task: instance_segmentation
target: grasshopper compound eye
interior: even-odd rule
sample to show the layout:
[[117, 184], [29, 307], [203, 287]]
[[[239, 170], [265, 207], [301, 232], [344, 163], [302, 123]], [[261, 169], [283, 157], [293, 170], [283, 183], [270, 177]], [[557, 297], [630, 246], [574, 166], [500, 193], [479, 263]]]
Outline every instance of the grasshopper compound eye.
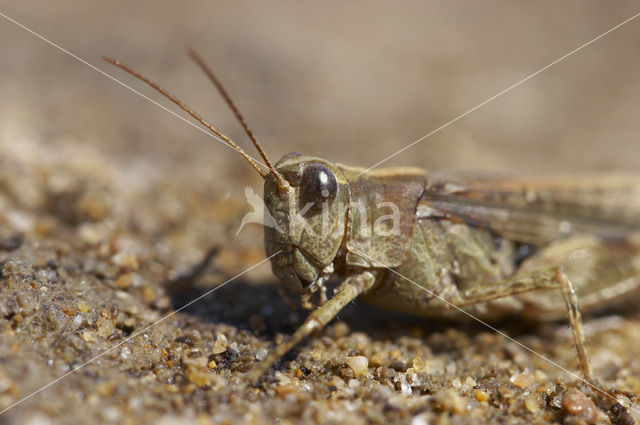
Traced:
[[332, 202], [335, 199], [337, 191], [337, 182], [335, 177], [329, 168], [321, 164], [311, 164], [305, 168], [302, 175], [300, 185], [300, 198], [302, 206], [312, 204], [309, 211], [317, 212], [322, 210], [323, 204]]

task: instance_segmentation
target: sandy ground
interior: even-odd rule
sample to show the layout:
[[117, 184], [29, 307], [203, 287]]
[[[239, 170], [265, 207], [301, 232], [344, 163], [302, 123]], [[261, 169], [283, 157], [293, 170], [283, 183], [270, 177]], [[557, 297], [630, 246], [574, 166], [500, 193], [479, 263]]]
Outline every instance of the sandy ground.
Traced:
[[[0, 16], [0, 317], [0, 410], [0, 423], [411, 423], [627, 423], [633, 419], [594, 406], [571, 388], [586, 389], [557, 367], [477, 323], [453, 324], [422, 320], [353, 303], [333, 323], [289, 354], [257, 389], [246, 382], [246, 371], [302, 322], [305, 312], [291, 309], [276, 291], [277, 283], [266, 262], [221, 287], [223, 283], [264, 259], [260, 227], [249, 227], [234, 235], [246, 208], [242, 191], [248, 184], [261, 193], [261, 180], [227, 147]], [[249, 143], [212, 87], [183, 53], [187, 45], [200, 51], [215, 67], [272, 159], [294, 150], [344, 163], [370, 166], [639, 12], [633, 2], [617, 2], [614, 8], [599, 2], [406, 2], [401, 7], [387, 2], [302, 4], [298, 2], [256, 3], [82, 3], [67, 1], [39, 5], [0, 1], [0, 12], [174, 110], [149, 89], [101, 61], [102, 54], [120, 58], [164, 85], [246, 147]], [[637, 172], [640, 98], [639, 22], [633, 21], [390, 160], [386, 165], [415, 165], [438, 170], [477, 170], [520, 174]], [[587, 319], [588, 345], [595, 369], [606, 388], [617, 388], [623, 400], [640, 393], [640, 318], [636, 312], [613, 312]], [[517, 340], [573, 372], [577, 366], [566, 323], [538, 324], [512, 320], [496, 325]], [[193, 287], [173, 289], [166, 282], [196, 263], [213, 244], [223, 247], [209, 272]], [[349, 358], [366, 356], [369, 368], [357, 376]], [[214, 292], [175, 314], [175, 310], [216, 287]]]

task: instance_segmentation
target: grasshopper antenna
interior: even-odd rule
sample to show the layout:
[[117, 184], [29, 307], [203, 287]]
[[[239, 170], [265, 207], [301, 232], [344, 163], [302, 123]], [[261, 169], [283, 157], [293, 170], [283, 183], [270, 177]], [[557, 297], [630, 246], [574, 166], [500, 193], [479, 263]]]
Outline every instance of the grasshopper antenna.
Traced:
[[[153, 81], [119, 61], [106, 56], [102, 59], [113, 65], [122, 69], [137, 78], [146, 83], [166, 97], [195, 119], [214, 134], [221, 138], [227, 145], [239, 152], [256, 171], [264, 178], [268, 175], [268, 171], [264, 170], [257, 161], [250, 156], [238, 145], [220, 131], [207, 122], [198, 114], [176, 97], [168, 92]], [[273, 172], [272, 166], [267, 162], [269, 170]]]
[[210, 67], [195, 50], [188, 48], [187, 52], [189, 56], [201, 69], [215, 86], [243, 128], [269, 169], [274, 175], [278, 181], [279, 188], [282, 190], [287, 189], [289, 185], [287, 181], [277, 172], [268, 158], [264, 150], [248, 126], [245, 120], [226, 89]]

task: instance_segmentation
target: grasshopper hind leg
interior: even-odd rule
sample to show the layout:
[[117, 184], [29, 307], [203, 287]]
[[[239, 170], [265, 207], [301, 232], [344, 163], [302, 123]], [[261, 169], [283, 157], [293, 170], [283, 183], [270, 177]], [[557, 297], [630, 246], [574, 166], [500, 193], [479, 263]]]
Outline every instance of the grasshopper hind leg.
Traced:
[[588, 358], [582, 320], [578, 304], [578, 300], [574, 286], [561, 267], [553, 267], [513, 276], [486, 286], [475, 287], [459, 295], [459, 299], [452, 302], [459, 307], [464, 307], [483, 302], [495, 300], [532, 291], [548, 289], [556, 289], [561, 291], [566, 307], [580, 366], [585, 379], [590, 383], [595, 384], [595, 379], [591, 365]]
[[[578, 359], [585, 378], [588, 382], [595, 384], [596, 378], [588, 359], [581, 316], [581, 311], [592, 312], [638, 299], [640, 292], [640, 235], [634, 234], [623, 240], [603, 240], [596, 237], [576, 237], [556, 242], [539, 251], [522, 263], [515, 274], [497, 282], [483, 284], [458, 293], [451, 301], [457, 305], [466, 306], [516, 295], [522, 306], [521, 312], [524, 317], [544, 320], [561, 318], [567, 313], [572, 332]], [[560, 290], [563, 297], [558, 297], [557, 292], [550, 289]], [[577, 306], [579, 298], [581, 309]]]

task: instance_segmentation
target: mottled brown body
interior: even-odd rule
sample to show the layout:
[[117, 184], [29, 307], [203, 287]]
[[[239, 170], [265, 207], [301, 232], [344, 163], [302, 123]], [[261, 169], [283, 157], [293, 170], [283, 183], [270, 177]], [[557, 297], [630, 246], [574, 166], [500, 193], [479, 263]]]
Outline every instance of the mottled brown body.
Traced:
[[[271, 355], [251, 372], [254, 380], [296, 343], [314, 330], [321, 328], [351, 300], [358, 297], [372, 304], [421, 316], [457, 318], [470, 314], [485, 321], [516, 313], [538, 320], [556, 319], [568, 315], [583, 374], [589, 382], [595, 379], [587, 357], [578, 299], [583, 310], [589, 311], [624, 301], [640, 299], [640, 178], [623, 176], [577, 177], [546, 179], [470, 178], [449, 179], [414, 168], [383, 169], [365, 172], [357, 168], [332, 164], [322, 159], [289, 154], [276, 164], [277, 173], [287, 181], [287, 190], [283, 194], [275, 177], [270, 173], [265, 180], [265, 203], [284, 232], [265, 227], [266, 252], [272, 257], [273, 271], [290, 289], [303, 295], [304, 304], [311, 307], [308, 299], [333, 275], [347, 279], [336, 289], [336, 296], [324, 305], [325, 297], [320, 297], [320, 305], [288, 342], [277, 347]], [[305, 200], [314, 199], [307, 184], [299, 184], [320, 167], [335, 180], [333, 196], [321, 209], [304, 209]], [[311, 225], [305, 229], [294, 217], [300, 212]], [[396, 218], [395, 223], [387, 219], [391, 211]]]
[[[582, 311], [590, 311], [630, 298], [640, 299], [640, 182], [637, 177], [591, 177], [536, 180], [494, 179], [440, 182], [427, 177], [415, 179], [408, 192], [414, 194], [419, 183], [427, 182], [411, 207], [414, 212], [408, 239], [402, 249], [403, 255], [395, 255], [393, 267], [399, 274], [385, 273], [376, 286], [363, 295], [363, 299], [379, 306], [403, 311], [422, 316], [441, 317], [449, 310], [452, 318], [463, 316], [432, 295], [437, 293], [452, 302], [464, 292], [516, 275], [554, 266], [562, 266], [576, 289]], [[540, 291], [468, 306], [466, 310], [484, 319], [516, 313], [536, 319], [554, 319], [566, 316], [566, 305], [557, 293]], [[396, 193], [404, 191], [402, 182], [398, 182]], [[371, 253], [372, 258], [385, 258], [379, 253]], [[398, 275], [406, 276], [421, 287], [409, 282]], [[387, 182], [394, 182], [394, 176], [388, 175]]]
[[[333, 167], [343, 188], [338, 202], [348, 203], [347, 213], [339, 213], [329, 235], [317, 239], [299, 232], [288, 239], [288, 210], [275, 194], [275, 182], [266, 178], [265, 195], [269, 209], [275, 211], [274, 204], [279, 204], [281, 213], [273, 215], [286, 232], [279, 234], [272, 229], [266, 228], [267, 254], [293, 246], [293, 256], [288, 252], [277, 258], [291, 258], [290, 273], [295, 274], [297, 259], [317, 266], [317, 277], [321, 269], [333, 264], [337, 275], [347, 276], [361, 269], [379, 269], [375, 285], [362, 294], [361, 298], [373, 304], [422, 316], [441, 317], [449, 312], [451, 317], [461, 316], [432, 294], [437, 294], [453, 302], [465, 292], [517, 274], [563, 265], [575, 287], [583, 310], [599, 308], [629, 297], [640, 283], [640, 178], [620, 176], [546, 179], [459, 179], [455, 181], [430, 176], [426, 171], [412, 168], [382, 169], [357, 176], [362, 170], [302, 156], [289, 156], [275, 166], [285, 177], [301, 173], [307, 164], [319, 161]], [[565, 302], [554, 292], [536, 292], [469, 306], [464, 308], [483, 318], [493, 318], [517, 312], [538, 319], [558, 318], [566, 315]], [[388, 201], [398, 207], [400, 220], [398, 233], [387, 236], [375, 231], [374, 222], [390, 211], [377, 205]], [[291, 276], [283, 276], [275, 259], [274, 271], [287, 282]], [[302, 246], [306, 256], [298, 253], [297, 246]], [[387, 267], [396, 270], [398, 274], [388, 272]], [[281, 243], [269, 245], [275, 238]], [[371, 257], [385, 266], [377, 266]]]

